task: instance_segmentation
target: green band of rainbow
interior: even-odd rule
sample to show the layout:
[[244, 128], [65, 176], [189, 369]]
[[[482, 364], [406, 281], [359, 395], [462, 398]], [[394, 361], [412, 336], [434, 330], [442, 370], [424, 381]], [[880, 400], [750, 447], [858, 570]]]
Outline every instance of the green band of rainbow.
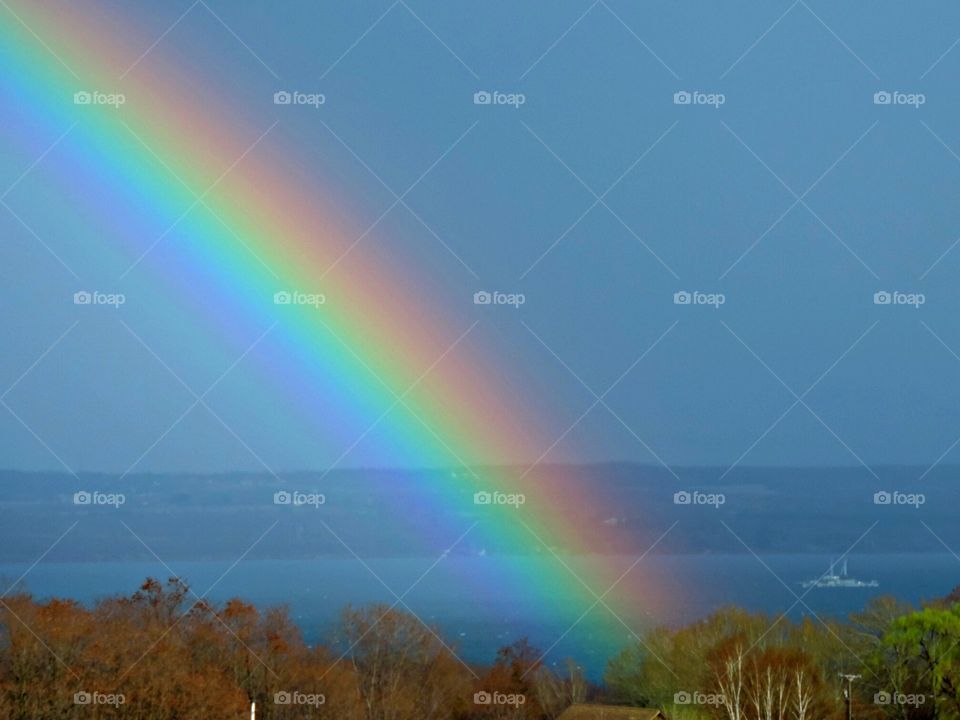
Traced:
[[[336, 194], [298, 162], [296, 148], [284, 143], [283, 132], [271, 133], [244, 155], [267, 127], [262, 113], [237, 111], [219, 97], [206, 94], [211, 84], [156, 52], [121, 81], [120, 75], [152, 40], [138, 34], [132, 18], [97, 18], [78, 3], [49, 4], [24, 1], [0, 12], [3, 40], [0, 97], [34, 120], [38, 137], [55, 138], [76, 121], [63, 150], [127, 199], [134, 210], [122, 241], [107, 250], [118, 268], [126, 267], [156, 241], [156, 234], [192, 207], [158, 249], [147, 254], [134, 272], [155, 275], [175, 285], [177, 272], [158, 258], [173, 256], [206, 284], [204, 290], [252, 326], [268, 327], [279, 319], [271, 346], [294, 377], [283, 380], [309, 417], [321, 400], [326, 410], [373, 422], [386, 406], [397, 409], [385, 418], [397, 464], [472, 468], [499, 458], [539, 457], [555, 438], [539, 437], [537, 417], [497, 383], [497, 363], [472, 353], [445, 352], [468, 328], [423, 294], [416, 268], [390, 265], [396, 260], [361, 243], [341, 263], [337, 260], [359, 232], [337, 207]], [[596, 521], [608, 508], [582, 482], [570, 480], [554, 467], [548, 478], [537, 472], [522, 487], [528, 498], [522, 510], [490, 508], [479, 530], [520, 551], [544, 544], [564, 550], [565, 561], [537, 563], [537, 577], [528, 577], [531, 565], [515, 557], [500, 558], [503, 582], [533, 593], [546, 612], [577, 615], [596, 602], [593, 592], [603, 593], [623, 570], [596, 556], [589, 562], [581, 555], [599, 546]], [[452, 472], [446, 484], [423, 491], [442, 511], [456, 513], [477, 512], [470, 502], [474, 489], [516, 491], [518, 470], [489, 469]], [[279, 288], [323, 292], [329, 300], [320, 313], [311, 308], [277, 308], [270, 300]], [[123, 92], [128, 101], [119, 108], [74, 105], [74, 92], [87, 88]], [[192, 311], [215, 322], [219, 313], [208, 304]], [[630, 600], [615, 593], [603, 601], [623, 610]], [[623, 637], [625, 629], [598, 610], [596, 615]], [[106, 224], [112, 216], [102, 207], [98, 216]], [[125, 32], [110, 31], [118, 21]]]

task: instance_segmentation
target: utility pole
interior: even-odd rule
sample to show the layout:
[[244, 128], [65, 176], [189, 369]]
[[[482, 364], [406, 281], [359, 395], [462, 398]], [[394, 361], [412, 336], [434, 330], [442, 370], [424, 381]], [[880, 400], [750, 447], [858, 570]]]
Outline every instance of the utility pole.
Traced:
[[844, 695], [846, 706], [846, 720], [852, 720], [852, 685], [853, 681], [860, 679], [862, 675], [856, 674], [849, 674], [839, 673], [839, 676], [847, 682], [846, 686], [844, 689]]

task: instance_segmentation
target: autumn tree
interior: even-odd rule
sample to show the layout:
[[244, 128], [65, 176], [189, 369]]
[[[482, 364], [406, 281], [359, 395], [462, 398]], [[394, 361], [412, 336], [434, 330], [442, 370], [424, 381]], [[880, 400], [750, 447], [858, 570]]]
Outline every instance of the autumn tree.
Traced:
[[587, 701], [588, 684], [582, 668], [576, 664], [572, 658], [568, 658], [566, 662], [566, 673], [562, 674], [551, 669], [542, 666], [535, 671], [533, 682], [535, 697], [544, 717], [548, 720], [555, 720], [571, 705]]
[[413, 615], [380, 605], [362, 609], [347, 608], [342, 615], [339, 632], [339, 644], [356, 676], [357, 689], [364, 711], [365, 720], [440, 720], [463, 708], [468, 701], [472, 686], [470, 673], [432, 628], [427, 627]]

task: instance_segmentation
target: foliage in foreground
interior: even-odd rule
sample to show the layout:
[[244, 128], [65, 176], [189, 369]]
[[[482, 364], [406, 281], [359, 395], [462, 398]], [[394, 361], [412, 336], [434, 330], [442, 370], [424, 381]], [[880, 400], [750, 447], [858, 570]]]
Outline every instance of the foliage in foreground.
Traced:
[[[187, 586], [175, 578], [164, 584], [149, 578], [133, 596], [105, 599], [89, 609], [73, 601], [53, 600], [41, 604], [25, 593], [0, 599], [0, 717], [12, 720], [102, 718], [235, 720], [248, 717], [251, 699], [257, 702], [257, 719], [332, 718], [339, 720], [466, 720], [485, 718], [523, 718], [527, 720], [554, 720], [571, 702], [583, 699], [585, 684], [575, 668], [564, 678], [542, 666], [539, 652], [522, 641], [500, 651], [492, 667], [466, 667], [435, 631], [411, 615], [383, 606], [344, 610], [335, 642], [330, 646], [308, 647], [283, 608], [263, 612], [237, 599], [216, 607], [194, 596]], [[475, 692], [498, 693], [497, 700], [523, 697], [523, 702], [474, 703]]]
[[[262, 611], [238, 599], [216, 606], [196, 597], [183, 582], [148, 579], [134, 595], [104, 599], [90, 609], [67, 599], [39, 602], [25, 593], [0, 598], [0, 717], [15, 720], [78, 718], [130, 718], [152, 720], [247, 718], [251, 700], [257, 701], [258, 719], [333, 718], [340, 720], [482, 720], [486, 718], [555, 720], [569, 705], [587, 700], [589, 687], [573, 661], [562, 674], [543, 666], [541, 653], [523, 640], [501, 649], [490, 667], [467, 666], [439, 634], [414, 616], [386, 606], [345, 609], [330, 646], [307, 646], [284, 607]], [[877, 598], [847, 622], [806, 618], [798, 622], [729, 607], [682, 629], [657, 628], [609, 662], [602, 690], [590, 690], [590, 700], [663, 709], [671, 720], [827, 720], [846, 716], [845, 675], [855, 675], [850, 702], [853, 717], [881, 720], [960, 720], [960, 590], [918, 609], [889, 597]]]
[[876, 598], [846, 623], [807, 617], [798, 622], [728, 607], [701, 621], [679, 629], [659, 628], [609, 662], [605, 677], [606, 689], [612, 699], [625, 704], [663, 708], [672, 720], [707, 718], [721, 720], [817, 720], [846, 717], [846, 675], [859, 675], [852, 683], [851, 711], [854, 718], [897, 718], [901, 720], [960, 720], [960, 596], [957, 592], [919, 609], [890, 597]]

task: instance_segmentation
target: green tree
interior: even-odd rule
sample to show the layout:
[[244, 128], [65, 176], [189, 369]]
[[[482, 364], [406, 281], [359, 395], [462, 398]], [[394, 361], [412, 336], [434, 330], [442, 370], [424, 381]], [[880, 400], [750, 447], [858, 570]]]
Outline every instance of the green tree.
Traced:
[[932, 698], [934, 717], [949, 720], [960, 718], [960, 603], [948, 609], [933, 607], [895, 619], [882, 640], [882, 659], [899, 685], [892, 688], [896, 692], [908, 694], [928, 694]]

